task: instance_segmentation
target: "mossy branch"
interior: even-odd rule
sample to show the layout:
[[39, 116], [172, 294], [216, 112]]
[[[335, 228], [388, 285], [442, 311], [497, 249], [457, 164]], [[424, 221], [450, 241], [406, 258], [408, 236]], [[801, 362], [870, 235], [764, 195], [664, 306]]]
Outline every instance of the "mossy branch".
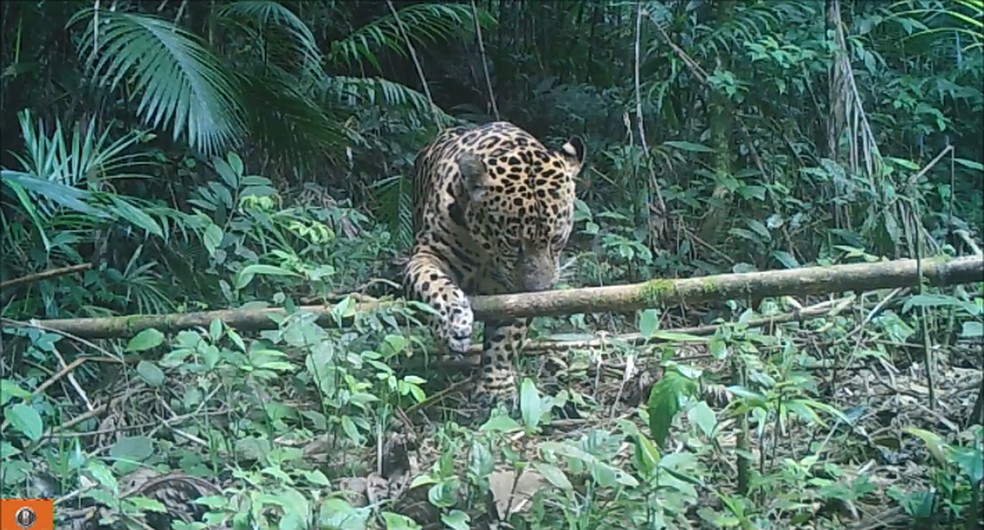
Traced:
[[[691, 303], [736, 299], [845, 292], [915, 286], [920, 282], [916, 259], [748, 273], [730, 274], [678, 280], [653, 280], [638, 284], [492, 296], [477, 296], [472, 299], [475, 316], [478, 320], [536, 316], [553, 316], [578, 313], [625, 312], [686, 302]], [[257, 309], [236, 309], [176, 314], [49, 320], [32, 320], [28, 325], [85, 338], [109, 338], [130, 336], [149, 328], [170, 332], [197, 327], [207, 327], [212, 320], [218, 319], [235, 328], [245, 330], [274, 329], [287, 314], [283, 308], [261, 308]], [[936, 286], [984, 282], [984, 257], [973, 256], [958, 258], [935, 258], [922, 261], [922, 275], [928, 284]], [[321, 325], [335, 325], [331, 304], [298, 308], [316, 315]], [[364, 301], [354, 304], [355, 312], [400, 307], [403, 303], [396, 301]]]

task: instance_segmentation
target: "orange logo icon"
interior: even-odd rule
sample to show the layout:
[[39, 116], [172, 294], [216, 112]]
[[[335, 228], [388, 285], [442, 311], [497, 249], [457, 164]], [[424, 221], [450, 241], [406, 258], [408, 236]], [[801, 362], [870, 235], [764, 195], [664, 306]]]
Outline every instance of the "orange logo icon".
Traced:
[[0, 499], [0, 530], [54, 530], [53, 515], [53, 499]]

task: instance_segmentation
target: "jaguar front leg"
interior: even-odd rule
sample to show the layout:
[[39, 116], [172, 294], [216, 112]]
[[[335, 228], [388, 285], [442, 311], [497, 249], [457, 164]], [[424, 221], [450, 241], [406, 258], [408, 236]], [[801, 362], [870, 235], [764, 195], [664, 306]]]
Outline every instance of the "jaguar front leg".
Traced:
[[428, 304], [436, 311], [438, 315], [430, 315], [430, 325], [438, 341], [446, 345], [451, 353], [459, 356], [466, 354], [471, 340], [474, 318], [470, 303], [467, 297], [448, 272], [443, 261], [436, 256], [426, 252], [417, 252], [410, 257], [405, 270], [405, 284], [409, 294], [413, 299]]
[[525, 345], [530, 318], [485, 322], [481, 373], [475, 400], [481, 405], [491, 409], [498, 403], [506, 404], [510, 411], [515, 411], [518, 405], [515, 370], [513, 362]]

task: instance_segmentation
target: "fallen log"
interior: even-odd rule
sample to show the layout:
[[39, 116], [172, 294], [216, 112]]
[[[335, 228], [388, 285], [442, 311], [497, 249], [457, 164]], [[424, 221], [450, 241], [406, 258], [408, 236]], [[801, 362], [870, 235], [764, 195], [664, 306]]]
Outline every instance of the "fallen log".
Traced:
[[[919, 263], [914, 259], [759, 272], [728, 274], [676, 280], [652, 280], [637, 284], [503, 295], [472, 297], [472, 305], [477, 320], [537, 316], [552, 316], [581, 313], [625, 312], [686, 302], [693, 303], [720, 300], [831, 293], [917, 286], [920, 282]], [[145, 329], [155, 328], [164, 333], [206, 326], [217, 318], [232, 327], [243, 330], [275, 329], [288, 312], [282, 308], [259, 308], [255, 309], [234, 309], [188, 313], [71, 319], [31, 320], [28, 325], [85, 338], [117, 338], [131, 336]], [[940, 286], [980, 282], [984, 281], [984, 259], [980, 255], [960, 258], [940, 257], [922, 260], [922, 277], [929, 285]], [[333, 305], [306, 305], [297, 309], [315, 314], [322, 325], [334, 326]], [[398, 301], [355, 302], [354, 311], [369, 311], [404, 306]]]

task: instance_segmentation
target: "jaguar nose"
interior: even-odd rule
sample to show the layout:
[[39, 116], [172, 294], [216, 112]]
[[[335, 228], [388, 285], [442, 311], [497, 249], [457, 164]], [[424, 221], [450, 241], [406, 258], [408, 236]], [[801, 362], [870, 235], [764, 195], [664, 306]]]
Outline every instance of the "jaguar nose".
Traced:
[[528, 257], [521, 260], [516, 272], [518, 276], [516, 284], [520, 287], [523, 292], [535, 292], [549, 290], [553, 287], [557, 279], [557, 263], [548, 257], [532, 258]]

